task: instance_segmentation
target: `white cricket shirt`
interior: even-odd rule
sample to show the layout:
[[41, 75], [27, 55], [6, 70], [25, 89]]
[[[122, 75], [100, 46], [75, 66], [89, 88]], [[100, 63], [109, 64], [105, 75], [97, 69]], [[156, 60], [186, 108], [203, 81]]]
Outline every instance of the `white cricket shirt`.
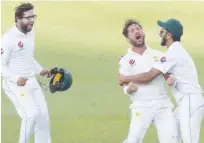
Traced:
[[1, 75], [6, 79], [11, 81], [16, 82], [19, 77], [23, 77], [27, 78], [35, 76], [35, 74], [39, 74], [43, 69], [37, 62], [34, 58], [34, 51], [35, 47], [34, 40], [34, 34], [32, 31], [26, 34], [22, 33], [15, 25], [13, 27], [9, 29], [6, 33], [4, 33], [2, 37], [1, 62]]
[[164, 74], [168, 72], [169, 73], [173, 74], [176, 78], [176, 85], [172, 87], [172, 92], [175, 97], [176, 101], [178, 101], [182, 98], [181, 96], [177, 97], [178, 94], [174, 94], [174, 91], [178, 91], [184, 94], [180, 94], [178, 95], [193, 94], [199, 94], [203, 93], [198, 81], [198, 77], [196, 67], [191, 57], [183, 47], [180, 42], [174, 42], [168, 49], [166, 53], [156, 62], [155, 63], [153, 67], [159, 70]]
[[[119, 63], [119, 72], [124, 75], [128, 76], [129, 75], [134, 75], [142, 73], [147, 72], [151, 69], [155, 60], [158, 60], [162, 53], [160, 51], [154, 50], [148, 47], [141, 56], [140, 54], [139, 54], [132, 51], [132, 49], [130, 48], [125, 56], [121, 58], [120, 62]], [[137, 84], [138, 88], [137, 92], [133, 93], [130, 97], [132, 101], [150, 101], [163, 98], [168, 98], [167, 93], [164, 86], [164, 81], [165, 83], [163, 76], [159, 76], [152, 81], [146, 84]]]

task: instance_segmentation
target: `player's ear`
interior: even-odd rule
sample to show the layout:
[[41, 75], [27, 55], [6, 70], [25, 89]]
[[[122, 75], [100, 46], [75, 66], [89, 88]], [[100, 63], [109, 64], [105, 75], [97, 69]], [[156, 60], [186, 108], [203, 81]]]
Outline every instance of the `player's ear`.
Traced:
[[172, 38], [172, 34], [168, 32], [167, 35], [167, 39], [168, 39]]
[[22, 19], [19, 17], [14, 18], [16, 19], [16, 22]]

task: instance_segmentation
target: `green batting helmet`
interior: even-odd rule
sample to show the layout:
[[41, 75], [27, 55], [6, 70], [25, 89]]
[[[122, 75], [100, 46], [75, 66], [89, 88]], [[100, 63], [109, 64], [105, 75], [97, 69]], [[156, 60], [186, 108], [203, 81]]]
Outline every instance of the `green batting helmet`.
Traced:
[[71, 87], [72, 83], [72, 76], [70, 72], [62, 68], [58, 68], [56, 67], [52, 69], [51, 68], [50, 74], [51, 72], [51, 77], [49, 85], [50, 91], [51, 93], [55, 93], [57, 91], [65, 91]]

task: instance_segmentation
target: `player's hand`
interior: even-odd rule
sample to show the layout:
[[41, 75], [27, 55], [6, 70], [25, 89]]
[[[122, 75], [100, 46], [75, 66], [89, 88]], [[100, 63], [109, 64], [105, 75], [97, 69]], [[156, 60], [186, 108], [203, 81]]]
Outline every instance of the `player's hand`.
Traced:
[[135, 93], [133, 92], [137, 92], [138, 88], [136, 84], [132, 82], [128, 83], [127, 93], [130, 94]]
[[40, 76], [44, 76], [42, 77], [46, 76], [47, 78], [51, 77], [51, 74], [49, 70], [44, 69], [40, 72]]
[[17, 85], [20, 86], [25, 86], [28, 79], [23, 77], [19, 77], [17, 81]]
[[176, 79], [173, 75], [169, 75], [169, 76], [166, 81], [168, 82], [166, 83], [170, 86], [172, 86], [176, 80]]
[[167, 80], [171, 74], [172, 73], [165, 73], [167, 74], [163, 74], [164, 79]]

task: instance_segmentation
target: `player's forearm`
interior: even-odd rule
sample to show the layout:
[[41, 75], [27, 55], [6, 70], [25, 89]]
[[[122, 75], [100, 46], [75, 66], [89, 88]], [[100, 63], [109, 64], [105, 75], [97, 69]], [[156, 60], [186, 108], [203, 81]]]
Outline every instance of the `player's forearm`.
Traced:
[[150, 75], [146, 73], [141, 73], [143, 74], [139, 74], [125, 77], [127, 78], [126, 81], [128, 82], [132, 82], [142, 84], [150, 82], [152, 80], [154, 79], [152, 78], [155, 78]]
[[162, 73], [161, 71], [154, 68], [153, 68], [148, 72], [139, 74], [130, 76], [123, 76], [122, 79], [123, 82], [133, 82], [137, 84], [137, 83], [139, 84], [143, 84], [147, 83], [151, 81], [156, 77]]

